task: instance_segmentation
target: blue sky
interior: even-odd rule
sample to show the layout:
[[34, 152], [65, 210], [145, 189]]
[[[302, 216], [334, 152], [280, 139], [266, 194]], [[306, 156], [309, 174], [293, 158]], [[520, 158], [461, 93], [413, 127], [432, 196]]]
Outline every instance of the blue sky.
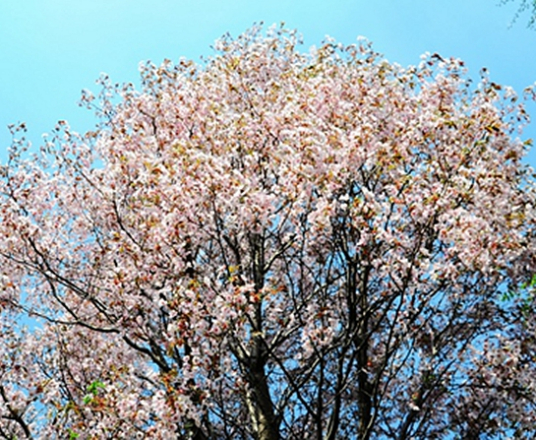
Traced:
[[[29, 128], [29, 139], [38, 144], [42, 133], [50, 131], [58, 120], [67, 119], [75, 130], [82, 132], [91, 129], [94, 121], [90, 111], [79, 108], [77, 104], [82, 88], [99, 91], [95, 81], [102, 71], [109, 74], [114, 82], [136, 81], [138, 64], [147, 59], [159, 64], [165, 57], [176, 61], [181, 57], [198, 60], [200, 56], [212, 55], [210, 45], [225, 32], [237, 35], [261, 20], [267, 24], [285, 22], [289, 28], [296, 28], [304, 36], [304, 49], [330, 35], [342, 43], [352, 44], [360, 34], [372, 41], [375, 49], [384, 54], [387, 59], [405, 65], [418, 63], [420, 55], [426, 51], [463, 59], [470, 70], [470, 75], [477, 81], [481, 67], [487, 67], [493, 81], [513, 87], [519, 92], [536, 81], [536, 30], [527, 29], [528, 16], [521, 16], [516, 23], [510, 26], [520, 0], [504, 6], [498, 6], [499, 0], [291, 0], [58, 0], [0, 0], [0, 159], [4, 159], [10, 140], [7, 124], [25, 120]], [[536, 105], [527, 106], [534, 120], [525, 132], [525, 137], [536, 137]], [[536, 165], [536, 153], [530, 156], [532, 165]]]

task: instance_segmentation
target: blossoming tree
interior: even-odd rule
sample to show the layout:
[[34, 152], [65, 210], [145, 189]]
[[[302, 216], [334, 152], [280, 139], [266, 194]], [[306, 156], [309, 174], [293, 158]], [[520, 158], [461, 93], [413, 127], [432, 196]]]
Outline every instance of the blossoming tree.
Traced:
[[530, 171], [521, 162], [528, 145], [515, 137], [527, 117], [512, 91], [483, 78], [477, 86], [470, 84], [461, 61], [425, 55], [419, 65], [405, 69], [384, 60], [366, 43], [345, 47], [329, 41], [307, 54], [299, 53], [295, 34], [278, 27], [266, 33], [256, 27], [236, 39], [224, 37], [216, 45], [217, 54], [199, 66], [189, 61], [143, 66], [141, 92], [130, 85], [114, 86], [104, 77], [100, 103], [85, 93], [82, 103], [97, 108], [102, 121], [95, 131], [79, 136], [62, 121], [37, 155], [26, 151], [21, 127], [16, 127], [9, 161], [1, 168], [0, 231], [1, 284], [0, 438], [161, 439], [400, 439], [533, 437], [536, 432], [536, 334], [531, 279], [534, 270], [535, 200]]

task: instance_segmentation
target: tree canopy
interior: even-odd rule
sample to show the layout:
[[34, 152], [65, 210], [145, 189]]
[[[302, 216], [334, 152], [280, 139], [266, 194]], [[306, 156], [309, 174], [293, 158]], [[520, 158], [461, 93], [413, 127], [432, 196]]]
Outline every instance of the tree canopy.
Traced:
[[460, 60], [425, 54], [418, 65], [405, 68], [388, 62], [365, 41], [347, 47], [329, 40], [307, 53], [299, 52], [297, 35], [282, 28], [254, 28], [235, 39], [225, 36], [215, 44], [216, 54], [199, 65], [187, 60], [142, 66], [140, 91], [129, 85], [114, 85], [104, 76], [99, 99], [86, 92], [82, 104], [96, 109], [102, 120], [94, 131], [78, 135], [62, 120], [38, 152], [27, 150], [22, 127], [13, 127], [14, 140], [9, 160], [0, 170], [0, 333], [0, 438], [81, 439], [336, 439], [533, 438], [536, 433], [536, 336], [532, 279], [535, 266], [535, 193], [530, 169], [522, 161], [530, 142], [517, 139], [528, 115], [512, 90], [483, 77], [473, 85]]

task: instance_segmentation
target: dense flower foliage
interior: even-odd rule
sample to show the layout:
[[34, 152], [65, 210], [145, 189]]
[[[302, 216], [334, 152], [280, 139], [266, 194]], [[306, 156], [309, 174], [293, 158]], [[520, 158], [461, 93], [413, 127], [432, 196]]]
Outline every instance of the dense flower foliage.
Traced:
[[130, 85], [114, 85], [103, 77], [100, 100], [84, 93], [83, 104], [97, 109], [102, 121], [95, 131], [80, 136], [61, 121], [38, 155], [31, 156], [16, 128], [9, 162], [2, 167], [0, 210], [0, 334], [0, 438], [179, 439], [378, 438], [532, 438], [536, 433], [536, 335], [531, 279], [535, 266], [535, 195], [529, 169], [521, 162], [529, 144], [516, 138], [527, 117], [512, 90], [494, 83], [484, 74], [476, 86], [468, 78], [461, 61], [425, 54], [419, 65], [403, 68], [384, 59], [365, 41], [347, 48], [330, 40], [306, 54], [297, 51], [298, 37], [282, 28], [252, 29], [236, 39], [227, 36], [215, 43], [216, 55], [199, 65], [189, 61], [141, 66], [141, 91]]

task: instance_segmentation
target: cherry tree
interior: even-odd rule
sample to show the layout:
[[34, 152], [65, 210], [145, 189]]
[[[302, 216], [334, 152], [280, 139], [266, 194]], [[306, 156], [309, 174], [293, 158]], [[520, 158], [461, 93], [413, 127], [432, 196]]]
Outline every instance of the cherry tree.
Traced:
[[426, 54], [418, 65], [403, 68], [379, 56], [366, 41], [346, 47], [329, 40], [305, 54], [298, 50], [299, 37], [283, 28], [254, 28], [235, 39], [225, 36], [215, 44], [216, 54], [199, 65], [187, 60], [142, 65], [140, 90], [101, 78], [102, 92], [98, 99], [85, 92], [81, 103], [97, 110], [101, 121], [94, 131], [80, 135], [61, 120], [38, 152], [24, 142], [24, 126], [12, 127], [14, 139], [8, 162], [0, 170], [0, 302], [1, 308], [0, 437], [43, 439], [337, 439], [532, 438], [536, 433], [536, 329], [534, 325], [535, 197], [531, 171], [522, 161], [530, 142], [519, 140], [518, 131], [529, 119], [513, 91], [482, 76], [480, 84], [472, 84], [461, 61]]

